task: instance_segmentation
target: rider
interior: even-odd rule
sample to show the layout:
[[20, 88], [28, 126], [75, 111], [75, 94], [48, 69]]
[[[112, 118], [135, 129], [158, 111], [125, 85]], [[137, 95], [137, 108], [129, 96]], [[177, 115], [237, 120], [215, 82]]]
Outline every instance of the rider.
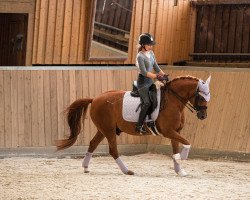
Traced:
[[[146, 117], [148, 109], [150, 108], [151, 104], [148, 93], [149, 91], [149, 87], [154, 83], [153, 79], [157, 79], [161, 81], [166, 80], [165, 77], [165, 73], [161, 70], [156, 61], [155, 56], [152, 50], [153, 46], [155, 42], [152, 36], [148, 33], [144, 33], [139, 36], [139, 46], [137, 55], [136, 60], [136, 65], [139, 69], [139, 73], [137, 81], [137, 85], [140, 97], [141, 97], [142, 103], [141, 109], [138, 122], [136, 124], [135, 131], [142, 134], [146, 133], [146, 129], [143, 125], [143, 123]], [[153, 68], [157, 74], [153, 73], [152, 72]]]

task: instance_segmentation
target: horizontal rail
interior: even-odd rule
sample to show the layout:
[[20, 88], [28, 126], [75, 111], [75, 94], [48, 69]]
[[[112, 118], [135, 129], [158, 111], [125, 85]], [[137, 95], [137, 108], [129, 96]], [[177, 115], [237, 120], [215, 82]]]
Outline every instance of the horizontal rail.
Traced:
[[[37, 66], [2, 66], [0, 67], [0, 71], [58, 71], [62, 70], [63, 71], [74, 70], [78, 71], [79, 70], [89, 70], [93, 71], [98, 70], [116, 70], [114, 71], [121, 70], [137, 70], [137, 67], [133, 65], [129, 66], [77, 66], [58, 66], [48, 65], [44, 66], [40, 65], [35, 65]], [[229, 68], [221, 67], [215, 67], [217, 66], [210, 67], [202, 66], [202, 62], [199, 67], [198, 65], [195, 66], [176, 66], [163, 64], [159, 64], [160, 68], [163, 69], [167, 74], [169, 70], [173, 70], [190, 71], [212, 71], [219, 72], [217, 71], [224, 72], [250, 72], [250, 68], [239, 68], [227, 67]], [[219, 62], [218, 66], [222, 64], [220, 63]], [[210, 64], [214, 64], [216, 63], [212, 63]]]
[[250, 56], [250, 54], [248, 53], [191, 53], [188, 55], [193, 56], [233, 56], [237, 57], [242, 56]]
[[250, 54], [248, 53], [190, 53], [189, 55], [195, 60], [217, 60], [228, 61], [233, 62], [234, 60], [243, 61], [250, 61]]
[[236, 5], [249, 4], [250, 6], [250, 1], [248, 0], [243, 0], [239, 1], [233, 0], [214, 0], [204, 1], [200, 1], [192, 0], [191, 3], [191, 5], [196, 6], [212, 5]]
[[109, 25], [98, 22], [95, 22], [95, 25], [97, 25], [107, 28], [117, 31], [127, 34], [130, 34], [130, 32], [117, 28]]

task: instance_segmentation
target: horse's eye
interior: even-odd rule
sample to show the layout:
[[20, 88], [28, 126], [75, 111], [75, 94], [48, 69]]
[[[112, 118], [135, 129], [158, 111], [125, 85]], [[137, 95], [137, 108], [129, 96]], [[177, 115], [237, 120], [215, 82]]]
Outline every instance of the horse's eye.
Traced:
[[200, 100], [200, 102], [206, 102], [205, 98], [203, 97], [201, 97]]

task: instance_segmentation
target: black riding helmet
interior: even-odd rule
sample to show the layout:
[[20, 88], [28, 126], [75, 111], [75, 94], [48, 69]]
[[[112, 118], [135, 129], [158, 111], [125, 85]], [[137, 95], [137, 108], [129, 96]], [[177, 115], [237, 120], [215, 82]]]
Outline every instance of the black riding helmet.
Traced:
[[155, 42], [151, 34], [147, 33], [144, 33], [140, 35], [139, 38], [139, 43], [141, 46], [148, 45], [155, 45]]

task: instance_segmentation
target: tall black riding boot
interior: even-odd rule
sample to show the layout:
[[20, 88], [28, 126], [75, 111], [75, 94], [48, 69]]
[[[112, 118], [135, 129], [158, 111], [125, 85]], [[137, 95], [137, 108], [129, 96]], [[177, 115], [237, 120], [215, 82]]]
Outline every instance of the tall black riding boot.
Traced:
[[147, 132], [144, 126], [143, 125], [145, 119], [147, 114], [147, 112], [150, 106], [150, 104], [146, 104], [148, 103], [144, 104], [143, 104], [141, 108], [140, 114], [139, 115], [139, 119], [136, 125], [135, 130], [135, 131], [139, 133], [144, 134]]

